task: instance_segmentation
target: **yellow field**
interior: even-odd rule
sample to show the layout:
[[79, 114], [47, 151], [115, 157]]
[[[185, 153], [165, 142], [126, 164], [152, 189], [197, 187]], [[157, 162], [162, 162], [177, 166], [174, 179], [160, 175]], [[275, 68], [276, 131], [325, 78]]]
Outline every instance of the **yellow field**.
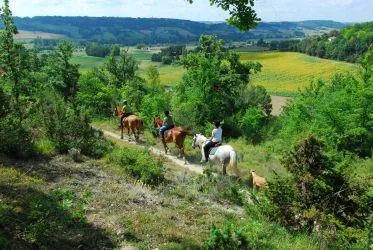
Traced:
[[252, 84], [261, 85], [271, 92], [295, 92], [299, 89], [303, 89], [310, 84], [311, 81], [319, 79], [328, 80], [335, 74], [349, 71], [356, 72], [357, 67], [352, 64], [322, 59], [294, 52], [246, 52], [242, 53], [239, 53], [242, 60], [245, 61], [256, 61], [261, 63], [263, 67], [261, 72], [251, 77]]
[[[328, 80], [337, 73], [348, 72], [357, 72], [357, 66], [352, 64], [330, 60], [322, 59], [294, 52], [239, 52], [242, 61], [251, 61], [260, 62], [263, 66], [262, 71], [256, 74], [251, 77], [251, 82], [256, 85], [263, 85], [269, 92], [281, 94], [297, 92], [299, 89], [303, 89], [309, 85], [311, 81], [320, 79], [324, 80]], [[180, 82], [185, 71], [182, 66], [174, 65], [163, 65], [157, 62], [152, 62], [150, 59], [152, 52], [130, 49], [129, 51], [139, 63], [139, 75], [146, 78], [146, 70], [151, 65], [155, 66], [159, 69], [161, 85], [173, 85]], [[83, 71], [100, 65], [104, 62], [104, 58], [96, 58], [79, 55], [74, 59], [76, 63], [80, 63]]]

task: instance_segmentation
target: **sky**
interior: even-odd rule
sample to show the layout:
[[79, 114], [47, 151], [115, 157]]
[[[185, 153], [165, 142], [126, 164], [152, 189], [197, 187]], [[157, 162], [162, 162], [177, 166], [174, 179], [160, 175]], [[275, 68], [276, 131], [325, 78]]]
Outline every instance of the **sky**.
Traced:
[[[128, 17], [156, 17], [185, 19], [199, 21], [224, 21], [229, 15], [222, 10], [214, 6], [210, 6], [208, 0], [194, 0], [194, 4], [190, 5], [186, 0], [10, 0], [11, 10], [15, 16], [26, 17], [51, 15], [68, 16], [105, 16]], [[332, 20], [344, 22], [356, 22], [373, 21], [373, 0], [255, 0], [255, 8], [260, 18], [264, 21], [290, 21], [313, 20]]]

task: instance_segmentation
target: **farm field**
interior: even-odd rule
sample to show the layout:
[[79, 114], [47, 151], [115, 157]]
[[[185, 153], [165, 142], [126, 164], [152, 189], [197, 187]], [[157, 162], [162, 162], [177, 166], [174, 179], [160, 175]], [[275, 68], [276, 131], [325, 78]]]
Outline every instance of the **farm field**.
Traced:
[[[313, 57], [299, 53], [291, 52], [239, 52], [240, 56], [243, 61], [253, 61], [260, 62], [263, 66], [262, 71], [252, 76], [251, 80], [253, 84], [264, 86], [269, 92], [273, 93], [289, 95], [307, 87], [311, 81], [320, 79], [327, 80], [337, 73], [341, 73], [350, 71], [354, 72], [358, 69], [355, 65], [347, 63]], [[173, 65], [164, 65], [150, 60], [153, 51], [143, 51], [132, 48], [128, 48], [129, 53], [139, 62], [140, 76], [146, 78], [146, 69], [151, 65], [156, 66], [159, 71], [161, 84], [170, 85], [180, 81], [185, 71], [181, 66]], [[81, 65], [80, 70], [84, 72], [95, 67], [102, 65], [104, 62], [104, 58], [92, 57], [81, 53], [74, 56], [72, 61]]]
[[252, 82], [257, 85], [261, 85], [271, 92], [278, 93], [293, 93], [308, 86], [312, 80], [319, 80], [317, 79], [327, 80], [337, 73], [352, 71], [356, 71], [356, 67], [352, 64], [317, 58], [302, 54], [293, 52], [245, 52], [243, 53], [239, 53], [243, 61], [255, 61], [260, 62], [263, 66], [262, 71], [257, 74], [252, 76]]
[[50, 33], [37, 31], [31, 31], [19, 30], [19, 33], [15, 35], [15, 39], [18, 40], [23, 40], [40, 38], [45, 39], [59, 39], [66, 38], [66, 36], [59, 34]]

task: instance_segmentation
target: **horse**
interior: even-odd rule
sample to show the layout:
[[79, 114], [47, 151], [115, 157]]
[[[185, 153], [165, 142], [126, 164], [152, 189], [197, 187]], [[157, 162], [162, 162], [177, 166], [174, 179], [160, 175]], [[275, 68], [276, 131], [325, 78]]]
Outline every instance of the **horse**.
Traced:
[[[168, 150], [169, 152], [169, 148], [167, 147], [167, 143], [172, 142], [176, 143], [175, 144], [179, 149], [179, 157], [181, 157], [185, 160], [184, 143], [186, 136], [190, 135], [190, 136], [194, 135], [192, 131], [182, 129], [181, 127], [175, 126], [175, 127], [165, 132], [165, 137], [162, 141], [165, 151], [166, 155]], [[158, 129], [158, 130], [163, 126], [163, 122], [160, 117], [155, 117], [153, 120], [154, 128]]]
[[[123, 135], [124, 131], [125, 127], [126, 128], [128, 133], [128, 137], [130, 138], [130, 131], [131, 133], [131, 130], [134, 135], [136, 141], [138, 141], [141, 130], [143, 126], [143, 122], [140, 118], [135, 115], [131, 115], [133, 114], [126, 116], [122, 121], [120, 126], [121, 130], [121, 139], [125, 138], [124, 137]], [[114, 115], [117, 116], [121, 117], [123, 114], [123, 112], [121, 108], [120, 107], [116, 107], [114, 111]]]
[[[240, 176], [237, 167], [237, 155], [235, 151], [232, 146], [228, 145], [221, 145], [223, 146], [218, 146], [214, 155], [211, 155], [207, 156], [211, 164], [220, 165], [222, 168], [223, 175], [227, 174], [226, 170], [226, 166], [229, 162], [229, 165], [233, 170], [235, 172], [236, 176]], [[193, 149], [197, 147], [201, 148], [201, 153], [203, 157], [204, 154], [204, 145], [207, 143], [208, 139], [204, 136], [201, 134], [195, 134], [193, 140], [192, 147]]]

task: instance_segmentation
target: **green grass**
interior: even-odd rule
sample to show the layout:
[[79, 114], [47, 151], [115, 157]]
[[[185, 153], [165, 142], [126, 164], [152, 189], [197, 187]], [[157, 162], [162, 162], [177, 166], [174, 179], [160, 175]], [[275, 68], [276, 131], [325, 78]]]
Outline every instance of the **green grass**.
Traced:
[[80, 65], [79, 70], [82, 72], [90, 70], [96, 67], [100, 67], [104, 63], [105, 59], [100, 57], [86, 56], [88, 55], [79, 54], [75, 54], [77, 55], [74, 55], [71, 61], [72, 63]]
[[256, 85], [263, 85], [269, 92], [276, 93], [294, 93], [307, 87], [311, 81], [320, 79], [325, 80], [331, 79], [336, 73], [351, 72], [356, 72], [357, 67], [352, 64], [323, 59], [293, 52], [247, 52], [243, 53], [239, 53], [243, 61], [253, 61], [260, 62], [263, 66], [262, 71], [251, 77], [252, 83]]

